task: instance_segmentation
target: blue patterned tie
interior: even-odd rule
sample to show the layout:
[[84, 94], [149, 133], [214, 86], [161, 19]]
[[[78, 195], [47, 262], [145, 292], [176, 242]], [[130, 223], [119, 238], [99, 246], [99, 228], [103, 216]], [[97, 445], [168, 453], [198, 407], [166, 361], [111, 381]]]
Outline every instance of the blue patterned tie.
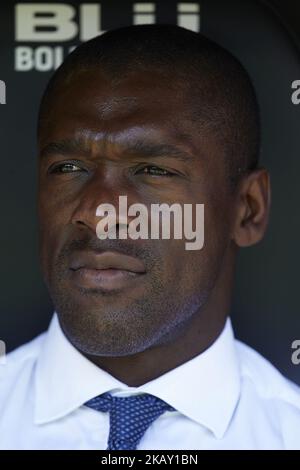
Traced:
[[166, 411], [176, 411], [174, 408], [162, 400], [152, 395], [144, 393], [144, 394], [128, 396], [124, 397], [112, 396], [108, 391], [86, 402], [85, 405], [98, 411], [110, 412], [110, 429], [107, 450], [131, 450], [136, 449], [138, 444], [146, 431], [153, 421]]

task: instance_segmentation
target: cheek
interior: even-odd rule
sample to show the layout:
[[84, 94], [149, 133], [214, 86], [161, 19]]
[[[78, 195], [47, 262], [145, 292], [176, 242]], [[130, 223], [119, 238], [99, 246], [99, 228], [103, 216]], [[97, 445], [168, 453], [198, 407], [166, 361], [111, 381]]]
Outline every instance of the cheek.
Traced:
[[56, 198], [51, 196], [45, 191], [40, 191], [38, 201], [39, 236], [39, 244], [40, 258], [44, 273], [48, 272], [50, 267], [53, 263], [60, 248], [64, 241], [69, 226], [70, 214], [70, 210], [68, 205], [62, 203], [58, 204]]
[[38, 209], [39, 223], [45, 232], [52, 231], [56, 231], [57, 227], [70, 223], [72, 215], [72, 212], [76, 206], [77, 200], [77, 194], [70, 190], [70, 185], [48, 184], [46, 179], [43, 183], [39, 188]]
[[[66, 212], [65, 206], [58, 206], [53, 204], [53, 200], [44, 196], [40, 196], [39, 201], [38, 208], [38, 212], [40, 232], [41, 241], [43, 245], [47, 245], [53, 238], [56, 238], [57, 234], [60, 230], [61, 225], [62, 226], [66, 216], [65, 212]], [[51, 246], [48, 247], [51, 249]]]
[[199, 261], [202, 265], [201, 270], [203, 275], [209, 277], [212, 281], [221, 269], [225, 254], [230, 246], [231, 220], [231, 214], [232, 214], [230, 205], [225, 196], [223, 200], [213, 201], [209, 204], [206, 205], [205, 217], [204, 244], [203, 248], [199, 253]]
[[[224, 209], [225, 203], [213, 203], [204, 205], [204, 225], [199, 223], [198, 227], [202, 232], [204, 227], [204, 242], [202, 248], [196, 248], [201, 245], [200, 241], [202, 237], [198, 230], [193, 240], [180, 240], [177, 244], [177, 258], [174, 262], [175, 279], [182, 278], [182, 282], [186, 284], [197, 285], [203, 286], [211, 283], [219, 269], [222, 262], [224, 253], [228, 247], [230, 230], [230, 213]], [[187, 249], [186, 244], [191, 242], [192, 249]], [[196, 223], [192, 228], [196, 230]]]

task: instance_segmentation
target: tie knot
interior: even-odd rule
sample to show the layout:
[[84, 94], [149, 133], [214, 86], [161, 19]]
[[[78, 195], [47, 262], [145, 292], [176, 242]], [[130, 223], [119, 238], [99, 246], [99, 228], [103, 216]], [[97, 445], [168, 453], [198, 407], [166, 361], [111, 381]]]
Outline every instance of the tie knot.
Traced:
[[136, 449], [137, 444], [153, 421], [166, 411], [176, 411], [173, 407], [157, 397], [146, 393], [124, 397], [112, 396], [108, 391], [86, 402], [85, 405], [96, 410], [110, 413], [110, 428], [109, 445], [108, 449], [118, 449], [122, 450], [129, 449]]
[[106, 392], [89, 400], [85, 405], [98, 411], [102, 411], [104, 412], [117, 410], [121, 409], [128, 410], [150, 410], [156, 411], [161, 410], [163, 411], [175, 409], [162, 400], [155, 396], [145, 393], [137, 395], [126, 396], [126, 397], [113, 396], [108, 392]]

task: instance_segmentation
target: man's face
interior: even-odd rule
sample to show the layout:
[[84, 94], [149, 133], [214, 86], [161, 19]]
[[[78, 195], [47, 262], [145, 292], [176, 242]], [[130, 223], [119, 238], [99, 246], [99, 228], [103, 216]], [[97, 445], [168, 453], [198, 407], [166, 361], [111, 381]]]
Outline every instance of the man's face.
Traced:
[[[188, 119], [190, 106], [183, 89], [178, 87], [173, 76], [168, 80], [156, 73], [138, 72], [114, 84], [96, 69], [74, 74], [69, 82], [59, 88], [52, 102], [40, 135], [39, 188], [40, 253], [45, 280], [64, 331], [72, 343], [84, 353], [105, 356], [119, 356], [133, 354], [162, 343], [166, 335], [187, 322], [193, 315], [201, 313], [209, 299], [215, 295], [216, 286], [224, 267], [230, 236], [232, 214], [230, 203], [231, 196], [226, 179], [222, 148], [212, 133], [201, 131]], [[119, 195], [127, 195], [128, 206], [134, 203], [143, 203], [150, 210], [151, 204], [205, 204], [205, 230], [204, 247], [200, 250], [185, 250], [186, 239], [150, 239], [100, 240], [96, 234], [97, 217], [96, 210], [101, 203], [112, 203], [118, 211]]]

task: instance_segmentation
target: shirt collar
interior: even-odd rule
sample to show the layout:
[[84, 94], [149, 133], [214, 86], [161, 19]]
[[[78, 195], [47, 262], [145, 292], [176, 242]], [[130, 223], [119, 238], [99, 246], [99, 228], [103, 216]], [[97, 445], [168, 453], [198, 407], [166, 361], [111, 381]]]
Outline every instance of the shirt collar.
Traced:
[[211, 430], [217, 438], [222, 438], [228, 427], [238, 401], [240, 393], [240, 376], [238, 360], [236, 354], [233, 331], [230, 318], [227, 318], [223, 331], [209, 348], [197, 356], [153, 380], [139, 387], [129, 387], [95, 365], [81, 354], [68, 340], [61, 329], [56, 312], [52, 319], [41, 351], [37, 361], [35, 376], [35, 389], [36, 393], [35, 408], [35, 424], [43, 424], [61, 418], [74, 411], [90, 399], [107, 391], [117, 389], [126, 391], [151, 393], [165, 401], [181, 413]]

